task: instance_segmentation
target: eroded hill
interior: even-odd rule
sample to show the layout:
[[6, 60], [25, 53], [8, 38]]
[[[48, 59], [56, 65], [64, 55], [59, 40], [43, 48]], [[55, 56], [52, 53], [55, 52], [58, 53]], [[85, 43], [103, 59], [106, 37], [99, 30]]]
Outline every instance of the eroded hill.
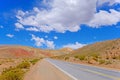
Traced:
[[67, 54], [62, 56], [55, 57], [58, 59], [60, 59], [74, 62], [87, 63], [97, 65], [99, 65], [111, 67], [118, 68], [120, 69], [120, 39], [115, 39], [117, 40], [111, 40], [102, 42], [98, 42], [90, 45], [88, 45], [82, 48], [80, 48], [71, 52], [71, 54]]
[[17, 45], [12, 46], [8, 45], [10, 46], [0, 46], [0, 58], [29, 58], [44, 57], [50, 57], [57, 56], [70, 53], [70, 52], [73, 50], [69, 48], [65, 48], [58, 50], [47, 50], [36, 48], [29, 47], [25, 46], [15, 46]]

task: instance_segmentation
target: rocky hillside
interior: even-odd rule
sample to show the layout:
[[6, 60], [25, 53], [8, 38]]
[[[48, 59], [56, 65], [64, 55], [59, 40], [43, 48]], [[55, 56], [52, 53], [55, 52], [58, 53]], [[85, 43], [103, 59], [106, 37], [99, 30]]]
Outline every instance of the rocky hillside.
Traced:
[[36, 56], [42, 57], [47, 56], [45, 54], [41, 53], [41, 50], [35, 49], [30, 47], [20, 46], [0, 46], [0, 58], [18, 58], [31, 57], [38, 57]]
[[53, 56], [57, 56], [60, 55], [58, 56], [71, 53], [73, 50], [74, 49], [68, 48], [61, 48], [63, 49], [55, 50], [45, 50], [46, 53], [49, 53], [55, 55]]
[[65, 49], [55, 50], [47, 50], [36, 48], [29, 47], [25, 46], [20, 46], [16, 45], [12, 46], [9, 45], [5, 46], [0, 46], [0, 58], [29, 58], [44, 57], [50, 57], [57, 56], [70, 53], [71, 50], [72, 52], [72, 49], [67, 49], [63, 48]]
[[55, 58], [60, 59], [67, 60], [67, 61], [82, 62], [91, 64], [100, 65], [108, 65], [114, 67], [120, 68], [120, 39], [115, 39], [117, 40], [112, 40], [101, 42], [93, 43], [95, 44], [88, 45], [82, 48], [80, 48], [71, 52], [71, 54], [69, 54], [57, 57]]

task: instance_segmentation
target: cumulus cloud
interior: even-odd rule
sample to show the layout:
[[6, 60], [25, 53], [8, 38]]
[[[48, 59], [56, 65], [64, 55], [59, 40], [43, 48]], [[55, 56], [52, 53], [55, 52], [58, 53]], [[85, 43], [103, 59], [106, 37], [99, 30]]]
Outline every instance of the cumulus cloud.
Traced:
[[6, 34], [7, 37], [12, 38], [15, 36], [12, 34]]
[[[92, 17], [93, 17], [96, 10], [96, 4], [97, 0], [53, 0], [46, 3], [49, 4], [50, 9], [49, 10], [43, 9], [42, 10], [36, 7], [34, 7], [32, 11], [28, 11], [22, 12], [24, 11], [19, 10], [17, 15], [16, 17], [18, 18], [18, 22], [17, 23], [24, 25], [22, 26], [27, 26], [27, 30], [25, 27], [26, 30], [32, 31], [36, 31], [47, 32], [47, 33], [51, 31], [54, 31], [62, 33], [67, 32], [65, 31], [75, 32], [79, 30], [80, 30], [80, 25], [83, 24], [84, 24], [90, 21]], [[28, 26], [34, 26], [29, 28], [28, 27]]]
[[55, 45], [53, 41], [46, 40], [45, 43], [46, 41], [45, 45], [46, 43], [47, 48], [52, 49], [56, 48], [55, 47]]
[[19, 23], [15, 23], [16, 28], [19, 29], [24, 29], [23, 25]]
[[36, 36], [32, 34], [32, 39], [30, 39], [35, 41], [35, 45], [38, 47], [43, 46], [43, 45], [45, 42], [46, 41], [42, 38], [36, 37]]
[[[67, 32], [65, 31], [76, 32], [80, 30], [80, 25], [82, 24], [86, 24], [90, 26], [91, 27], [95, 27], [93, 28], [100, 27], [106, 25], [114, 25], [120, 22], [119, 17], [120, 16], [118, 16], [120, 12], [114, 10], [110, 10], [110, 12], [104, 11], [101, 10], [100, 12], [96, 13], [96, 8], [105, 3], [110, 3], [108, 4], [112, 5], [116, 3], [120, 3], [120, 0], [51, 0], [49, 1], [43, 0], [43, 5], [47, 8], [42, 8], [42, 9], [38, 7], [34, 7], [33, 10], [27, 11], [18, 10], [18, 12], [16, 16], [18, 20], [17, 21], [15, 24], [17, 29], [18, 28], [23, 29], [23, 28], [28, 31], [43, 32], [48, 33], [52, 31], [63, 33]], [[98, 2], [98, 6], [97, 4]]]
[[115, 25], [120, 21], [120, 12], [112, 9], [111, 8], [110, 12], [104, 11], [101, 10], [100, 12], [95, 14], [93, 18], [88, 24], [90, 26], [94, 28], [95, 26], [97, 28], [102, 26]]
[[70, 48], [74, 49], [83, 48], [81, 47], [86, 46], [86, 44], [82, 44], [78, 42], [77, 42], [73, 44], [68, 44], [63, 46], [63, 48], [69, 47]]
[[30, 27], [25, 29], [28, 31], [33, 31], [38, 32], [39, 30], [35, 27]]
[[115, 0], [116, 3], [120, 3], [120, 0]]
[[32, 39], [31, 40], [35, 41], [35, 45], [38, 47], [41, 47], [45, 45], [46, 47], [50, 49], [54, 49], [55, 47], [55, 45], [53, 41], [46, 40], [43, 38], [38, 37], [32, 34]]

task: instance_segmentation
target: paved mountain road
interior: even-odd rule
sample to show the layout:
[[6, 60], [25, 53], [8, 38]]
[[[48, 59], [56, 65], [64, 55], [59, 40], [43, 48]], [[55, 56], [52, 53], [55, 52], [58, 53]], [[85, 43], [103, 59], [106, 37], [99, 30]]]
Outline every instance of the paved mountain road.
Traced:
[[[45, 59], [40, 63], [36, 66], [40, 66], [37, 68], [36, 67], [36, 71], [35, 69], [33, 73], [32, 73], [33, 75], [29, 74], [30, 75], [31, 75], [31, 76], [31, 80], [116, 80], [120, 80], [120, 71], [106, 69], [97, 67], [90, 66], [79, 64], [75, 64], [62, 61], [55, 60], [47, 58], [48, 59]], [[33, 78], [33, 79], [32, 78], [34, 76], [34, 74], [39, 75], [35, 77], [36, 79]], [[41, 69], [42, 69], [44, 73], [41, 73]], [[47, 75], [48, 72], [48, 74], [51, 73], [50, 75]], [[54, 79], [51, 79], [51, 75], [52, 77]], [[43, 66], [43, 69], [40, 67]], [[44, 77], [41, 79], [39, 78]], [[26, 80], [28, 80], [27, 78]], [[43, 63], [45, 64], [42, 64]], [[48, 65], [45, 65], [46, 64]], [[36, 73], [37, 71], [37, 74]]]

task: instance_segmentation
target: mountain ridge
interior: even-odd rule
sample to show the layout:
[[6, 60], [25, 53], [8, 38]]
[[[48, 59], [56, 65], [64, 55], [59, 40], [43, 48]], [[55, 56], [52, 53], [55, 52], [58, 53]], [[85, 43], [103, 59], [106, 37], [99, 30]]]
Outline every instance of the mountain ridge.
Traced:
[[65, 54], [68, 54], [70, 51], [64, 48], [62, 51], [62, 49], [58, 50], [49, 50], [37, 48], [30, 47], [26, 46], [14, 45], [1, 45], [0, 48], [0, 58], [26, 58], [41, 57], [50, 57], [57, 56]]

